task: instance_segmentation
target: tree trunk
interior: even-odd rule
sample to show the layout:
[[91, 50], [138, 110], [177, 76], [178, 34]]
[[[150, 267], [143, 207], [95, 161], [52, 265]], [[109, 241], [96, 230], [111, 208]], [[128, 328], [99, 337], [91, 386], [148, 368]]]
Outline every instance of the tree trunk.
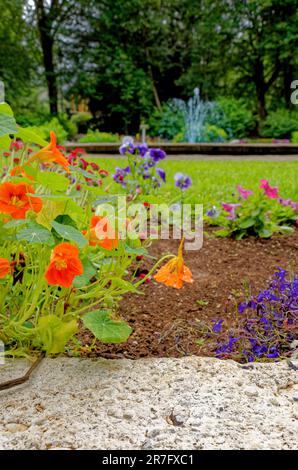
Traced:
[[284, 94], [285, 104], [287, 109], [291, 109], [293, 106], [291, 101], [291, 97], [292, 93], [291, 85], [294, 80], [293, 66], [289, 63], [286, 60], [283, 64], [283, 74], [284, 90]]
[[41, 39], [42, 48], [43, 52], [43, 60], [45, 69], [45, 73], [48, 89], [50, 111], [52, 115], [58, 115], [58, 98], [57, 81], [57, 77], [55, 71], [53, 55], [53, 46], [54, 46], [52, 38], [45, 34]]
[[51, 114], [56, 115], [58, 114], [58, 100], [57, 77], [55, 70], [54, 59], [54, 41], [51, 30], [52, 26], [49, 14], [46, 14], [43, 0], [35, 0], [37, 20], [41, 46], [43, 55], [43, 60], [45, 71], [45, 75], [47, 83], [49, 99], [50, 110]]
[[266, 85], [264, 75], [264, 67], [262, 62], [259, 58], [255, 64], [255, 76], [254, 74], [257, 99], [257, 109], [259, 120], [259, 125], [265, 119], [267, 114], [266, 109]]

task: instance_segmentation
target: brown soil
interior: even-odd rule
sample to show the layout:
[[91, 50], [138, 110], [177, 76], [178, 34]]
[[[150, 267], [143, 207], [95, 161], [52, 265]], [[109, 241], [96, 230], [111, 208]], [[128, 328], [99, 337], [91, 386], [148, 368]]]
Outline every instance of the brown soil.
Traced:
[[[267, 281], [278, 266], [288, 269], [292, 272], [297, 272], [298, 264], [298, 230], [288, 236], [276, 236], [269, 240], [251, 238], [240, 241], [215, 238], [211, 230], [205, 234], [203, 248], [199, 251], [190, 251], [185, 253], [185, 262], [192, 272], [194, 280], [193, 284], [186, 284], [179, 290], [162, 285], [152, 281], [141, 288], [142, 295], [129, 294], [125, 296], [121, 304], [120, 313], [133, 329], [133, 333], [127, 342], [117, 345], [96, 343], [94, 350], [84, 353], [89, 356], [99, 356], [110, 358], [168, 357], [194, 354], [199, 355], [209, 354], [205, 347], [199, 346], [196, 342], [200, 337], [203, 322], [212, 324], [212, 320], [224, 318], [226, 323], [232, 324], [235, 320], [236, 304], [244, 295], [248, 288], [254, 293], [265, 287]], [[151, 255], [159, 257], [164, 253], [177, 251], [178, 241], [157, 241], [150, 250]], [[84, 345], [89, 345], [92, 341], [91, 335], [87, 332], [80, 333], [80, 339]]]

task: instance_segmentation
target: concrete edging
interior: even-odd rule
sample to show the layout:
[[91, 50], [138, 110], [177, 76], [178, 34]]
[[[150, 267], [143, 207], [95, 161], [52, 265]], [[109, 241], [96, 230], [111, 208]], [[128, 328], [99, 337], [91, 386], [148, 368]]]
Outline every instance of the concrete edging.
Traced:
[[[118, 449], [169, 449], [199, 449], [247, 450], [260, 449], [292, 450], [297, 449], [298, 421], [298, 399], [297, 370], [286, 362], [241, 365], [234, 362], [193, 356], [179, 359], [170, 358], [133, 360], [82, 359], [62, 357], [55, 359], [45, 359], [27, 384], [0, 393], [0, 449], [99, 449], [103, 450]], [[21, 375], [28, 369], [28, 362], [17, 360], [0, 367], [0, 380], [7, 380]]]
[[[167, 154], [173, 154], [177, 155], [182, 154], [186, 155], [187, 154], [192, 155], [196, 154], [215, 155], [267, 155], [298, 155], [298, 144], [240, 144], [220, 143], [208, 144], [210, 143], [194, 144], [185, 144], [157, 143], [153, 145], [149, 145], [149, 147], [159, 147], [166, 151]], [[69, 151], [79, 147], [83, 149], [86, 153], [109, 154], [119, 154], [119, 148], [120, 144], [112, 144], [82, 143], [69, 142], [65, 144], [65, 148]]]

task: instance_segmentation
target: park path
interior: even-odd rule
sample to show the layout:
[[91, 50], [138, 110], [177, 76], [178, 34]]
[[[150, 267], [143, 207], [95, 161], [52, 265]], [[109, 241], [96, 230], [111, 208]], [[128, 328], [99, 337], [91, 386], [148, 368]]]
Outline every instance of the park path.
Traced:
[[[232, 361], [222, 361], [212, 358], [189, 357], [178, 359], [173, 358], [130, 360], [81, 359], [61, 357], [56, 359], [45, 359], [34, 374], [29, 383], [0, 393], [0, 449], [146, 449], [297, 449], [298, 415], [297, 361], [266, 364], [251, 364], [243, 366]], [[0, 382], [22, 374], [28, 366], [24, 360], [17, 360], [0, 367]]]

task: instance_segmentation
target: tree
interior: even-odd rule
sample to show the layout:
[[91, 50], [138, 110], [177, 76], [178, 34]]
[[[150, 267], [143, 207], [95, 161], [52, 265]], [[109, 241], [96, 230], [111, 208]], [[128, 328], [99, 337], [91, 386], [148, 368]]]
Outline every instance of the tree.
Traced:
[[34, 53], [35, 39], [24, 17], [23, 0], [2, 0], [1, 5], [0, 40], [0, 79], [4, 82], [6, 94], [6, 100], [12, 104], [14, 108], [18, 108], [22, 99], [30, 93], [30, 88], [35, 79], [34, 72], [38, 63], [38, 58]]
[[81, 14], [81, 2], [74, 0], [34, 0], [34, 8], [33, 13], [35, 17], [39, 35], [46, 81], [48, 90], [50, 110], [51, 114], [56, 115], [58, 114], [58, 96], [57, 73], [57, 67], [55, 57], [55, 50], [58, 46], [59, 42], [59, 36], [64, 25], [73, 14], [75, 16]]
[[65, 85], [70, 84], [69, 93], [75, 93], [89, 98], [91, 110], [105, 126], [114, 130], [129, 132], [138, 130], [141, 119], [148, 117], [155, 106], [160, 109], [163, 102], [182, 93], [178, 80], [189, 64], [188, 39], [191, 33], [186, 21], [188, 0], [173, 0], [167, 1], [147, 0], [103, 0], [102, 2], [90, 1], [88, 7], [84, 9], [85, 23], [73, 36], [73, 41], [69, 40], [73, 26], [68, 26], [69, 34], [65, 34], [62, 47], [63, 61], [67, 66], [63, 72]]

